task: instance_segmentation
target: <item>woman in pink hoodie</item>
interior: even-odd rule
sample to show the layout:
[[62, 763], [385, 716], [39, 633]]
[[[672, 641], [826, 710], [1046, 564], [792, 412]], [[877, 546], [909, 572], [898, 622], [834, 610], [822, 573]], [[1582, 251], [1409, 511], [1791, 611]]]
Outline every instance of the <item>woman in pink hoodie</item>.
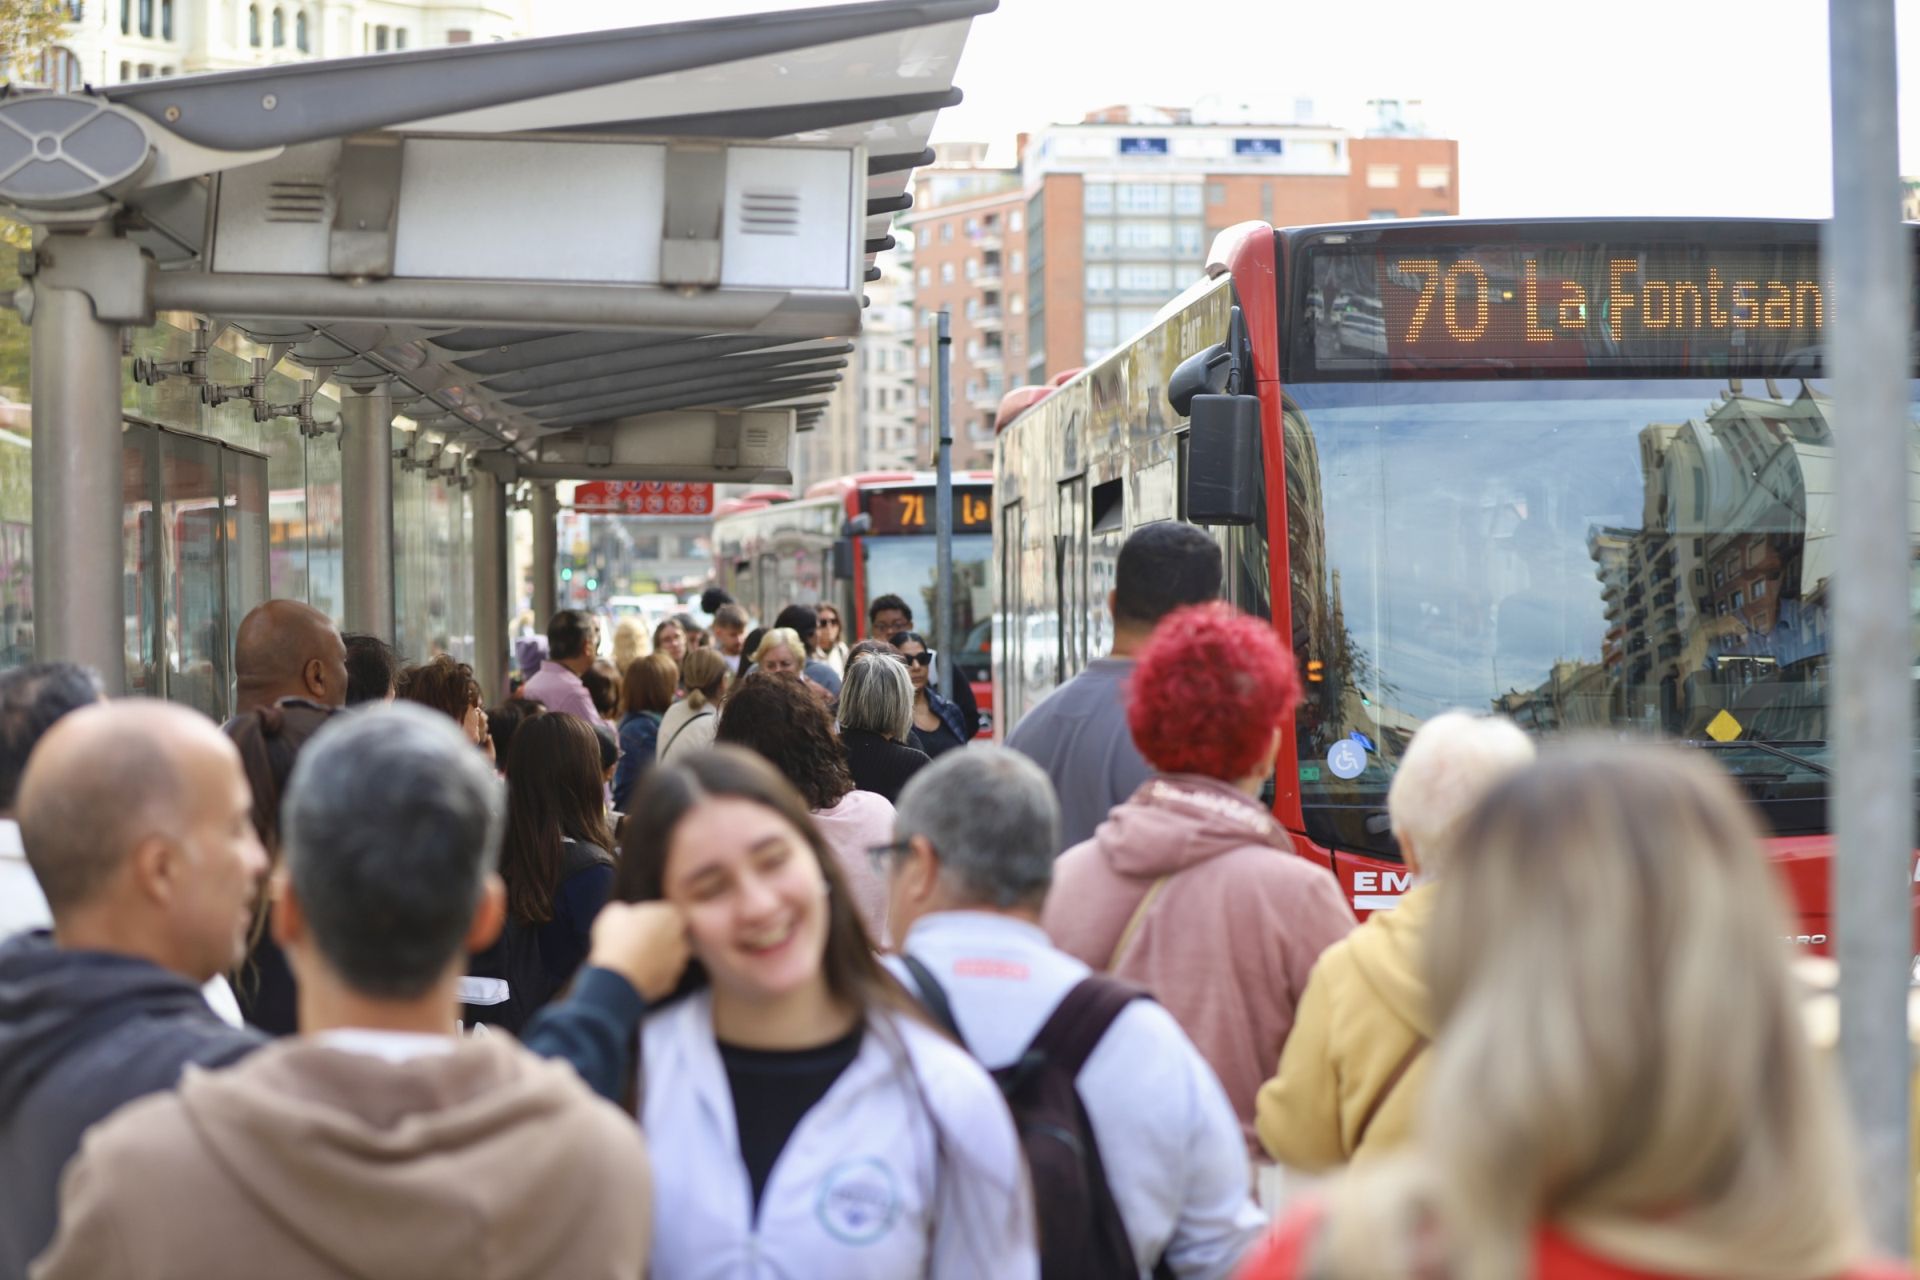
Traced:
[[1042, 921], [1056, 945], [1095, 968], [1144, 986], [1173, 1014], [1215, 1070], [1241, 1122], [1251, 1158], [1264, 1159], [1254, 1130], [1256, 1093], [1281, 1052], [1311, 969], [1320, 952], [1354, 928], [1354, 916], [1330, 872], [1294, 855], [1284, 828], [1256, 798], [1273, 771], [1283, 725], [1301, 695], [1293, 661], [1268, 624], [1214, 603], [1175, 611], [1163, 620], [1136, 661], [1128, 714], [1134, 742], [1157, 773], [1112, 812], [1090, 840], [1061, 855]]

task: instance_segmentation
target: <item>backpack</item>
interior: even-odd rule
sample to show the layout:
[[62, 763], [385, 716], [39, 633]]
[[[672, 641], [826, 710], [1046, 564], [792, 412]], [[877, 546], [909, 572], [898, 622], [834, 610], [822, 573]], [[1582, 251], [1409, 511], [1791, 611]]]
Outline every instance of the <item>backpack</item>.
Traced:
[[[1107, 1181], [1097, 1142], [1076, 1085], [1077, 1075], [1114, 1020], [1133, 1000], [1151, 997], [1139, 987], [1101, 976], [1088, 976], [1070, 990], [1014, 1064], [990, 1072], [1012, 1112], [1030, 1174], [1039, 1231], [1041, 1280], [1073, 1280], [1080, 1277], [1130, 1277], [1138, 1274], [1129, 1237]], [[901, 953], [929, 1014], [965, 1048], [945, 990], [927, 966], [912, 955]], [[1153, 1271], [1156, 1279], [1173, 1275], [1163, 1258]]]

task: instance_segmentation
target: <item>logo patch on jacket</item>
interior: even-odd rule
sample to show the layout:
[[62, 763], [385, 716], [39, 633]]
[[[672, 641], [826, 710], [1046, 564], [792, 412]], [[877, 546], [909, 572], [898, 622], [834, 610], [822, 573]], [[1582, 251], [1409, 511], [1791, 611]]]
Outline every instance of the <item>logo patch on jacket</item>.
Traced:
[[830, 1169], [822, 1180], [816, 1203], [816, 1216], [823, 1227], [835, 1240], [848, 1245], [869, 1245], [883, 1238], [892, 1228], [900, 1213], [900, 1197], [896, 1180], [888, 1165], [875, 1157], [864, 1157], [841, 1162]]

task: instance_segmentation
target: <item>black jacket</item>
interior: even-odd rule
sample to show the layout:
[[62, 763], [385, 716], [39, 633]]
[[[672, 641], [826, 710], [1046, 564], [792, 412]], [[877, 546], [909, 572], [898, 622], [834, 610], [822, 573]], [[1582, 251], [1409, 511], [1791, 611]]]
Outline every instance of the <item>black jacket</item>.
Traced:
[[931, 762], [928, 755], [917, 748], [892, 741], [875, 732], [858, 729], [845, 729], [841, 735], [856, 788], [877, 793], [894, 803], [907, 781], [921, 768]]
[[196, 985], [147, 961], [109, 953], [57, 950], [48, 933], [20, 933], [0, 944], [0, 1278], [25, 1277], [29, 1262], [49, 1243], [56, 1225], [60, 1177], [86, 1129], [131, 1100], [173, 1087], [188, 1063], [212, 1066], [230, 1063], [264, 1042], [256, 1032], [229, 1027], [214, 1014]]

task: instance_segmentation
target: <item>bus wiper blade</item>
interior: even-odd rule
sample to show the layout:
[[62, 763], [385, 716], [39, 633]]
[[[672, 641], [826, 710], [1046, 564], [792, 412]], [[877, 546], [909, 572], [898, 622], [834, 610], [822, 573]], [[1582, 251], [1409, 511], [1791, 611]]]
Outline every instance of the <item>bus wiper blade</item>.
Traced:
[[1722, 742], [1711, 739], [1685, 739], [1681, 741], [1686, 745], [1711, 751], [1720, 751], [1747, 748], [1751, 748], [1824, 776], [1832, 776], [1830, 768], [1810, 758], [1788, 751], [1777, 745], [1758, 738], [1744, 738]]

